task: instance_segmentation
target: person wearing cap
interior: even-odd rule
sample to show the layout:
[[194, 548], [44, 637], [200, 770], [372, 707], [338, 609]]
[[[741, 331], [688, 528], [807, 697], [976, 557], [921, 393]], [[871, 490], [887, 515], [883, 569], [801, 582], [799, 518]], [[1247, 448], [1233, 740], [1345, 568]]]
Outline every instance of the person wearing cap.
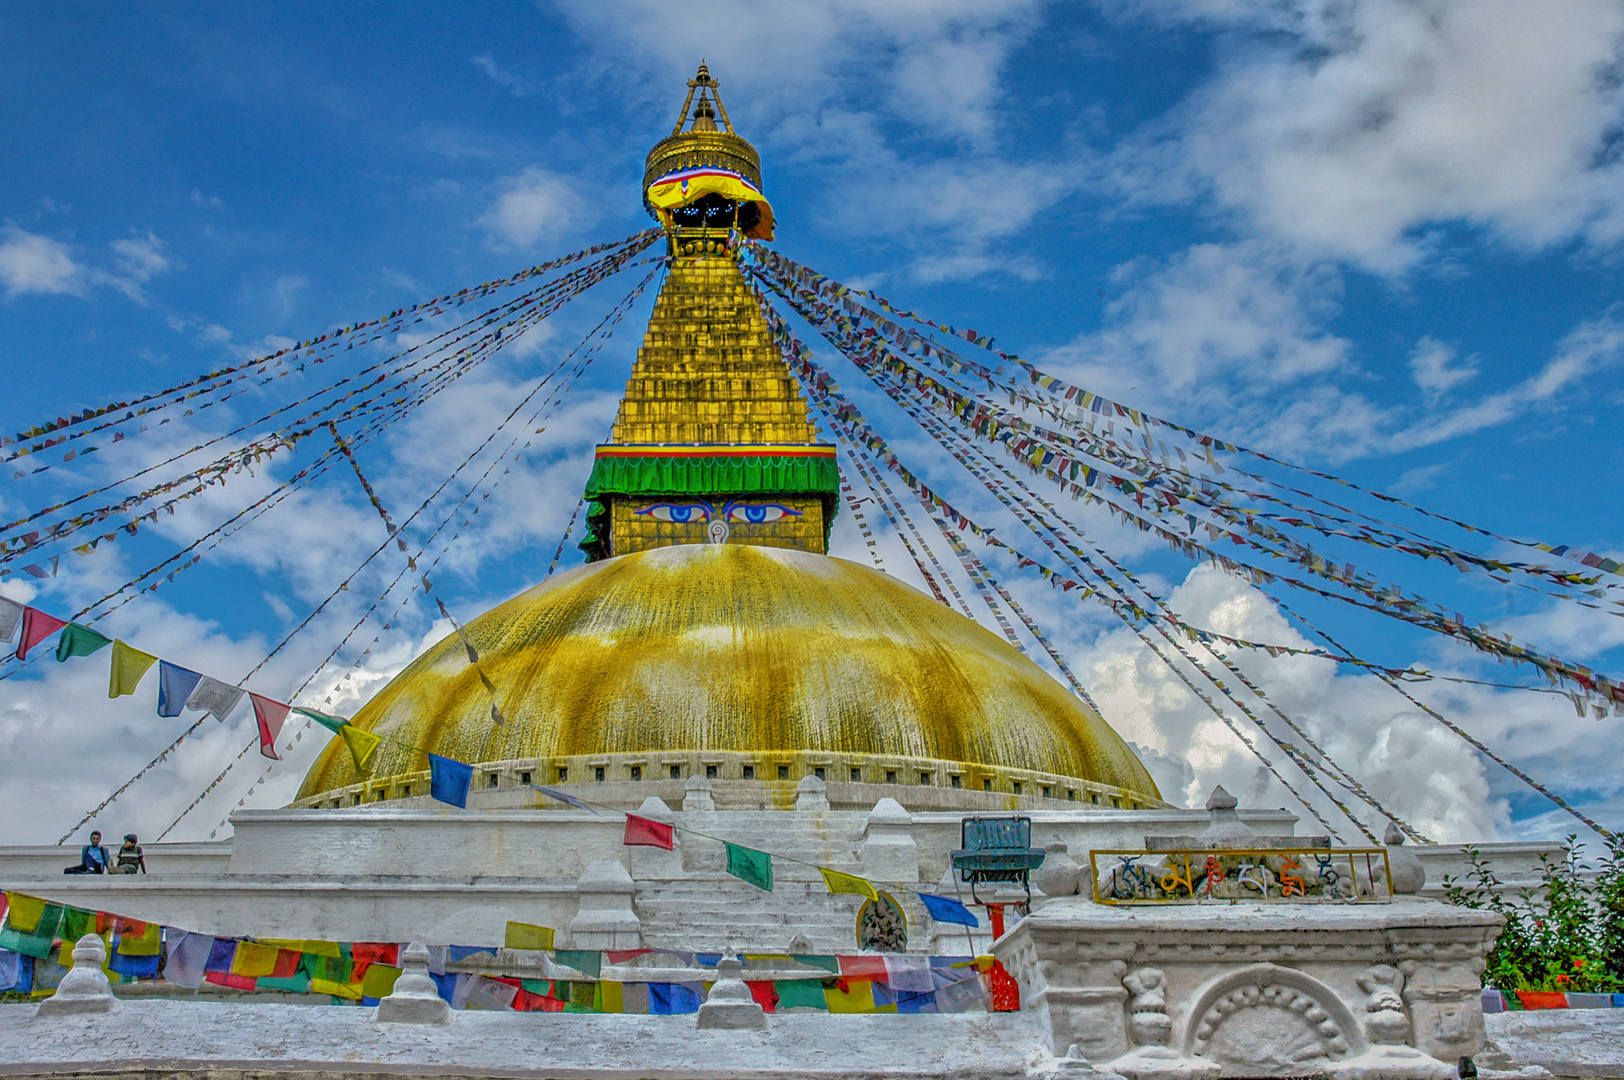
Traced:
[[134, 833], [125, 835], [123, 843], [117, 853], [115, 866], [112, 872], [122, 874], [147, 873], [142, 850], [137, 841], [137, 837]]
[[102, 834], [98, 829], [90, 834], [89, 843], [81, 848], [81, 864], [64, 868], [64, 874], [104, 874], [109, 872], [109, 857], [107, 849], [101, 843]]

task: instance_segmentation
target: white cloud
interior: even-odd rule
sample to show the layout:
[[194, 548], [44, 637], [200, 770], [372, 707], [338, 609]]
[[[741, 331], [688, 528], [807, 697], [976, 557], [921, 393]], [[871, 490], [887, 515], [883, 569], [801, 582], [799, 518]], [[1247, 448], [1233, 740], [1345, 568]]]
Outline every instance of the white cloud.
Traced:
[[1429, 336], [1418, 341], [1409, 358], [1409, 363], [1415, 383], [1434, 401], [1456, 387], [1475, 378], [1477, 374], [1478, 357], [1474, 356], [1461, 360], [1454, 348]]
[[137, 303], [145, 304], [147, 299], [143, 286], [155, 277], [178, 268], [180, 264], [167, 253], [167, 245], [149, 230], [144, 234], [114, 241], [110, 246], [114, 254], [114, 272], [99, 277]]
[[1384, 274], [1403, 271], [1427, 255], [1433, 225], [1463, 221], [1519, 248], [1537, 249], [1575, 237], [1608, 246], [1624, 234], [1624, 165], [1608, 152], [1624, 114], [1624, 83], [1608, 74], [1619, 63], [1624, 36], [1624, 8], [1612, 0], [1571, 0], [1558, 4], [1489, 4], [1471, 0], [1232, 0], [1140, 0], [1110, 6], [1171, 20], [1216, 24], [1252, 34], [1226, 51], [1213, 80], [1156, 130], [1120, 150], [1116, 176], [1120, 187], [1142, 198], [1185, 200], [1202, 187], [1254, 229], [1317, 254], [1347, 259]]
[[535, 92], [535, 88], [524, 78], [499, 66], [490, 54], [483, 54], [469, 58], [472, 63], [481, 70], [494, 82], [515, 97], [525, 97]]
[[591, 205], [578, 194], [565, 179], [539, 167], [531, 167], [498, 183], [500, 193], [480, 221], [491, 243], [498, 248], [528, 249], [571, 233], [592, 223], [597, 216]]
[[85, 295], [87, 271], [73, 259], [70, 249], [63, 243], [39, 234], [30, 233], [8, 225], [0, 236], [0, 283], [4, 284], [7, 297], [28, 294], [58, 294]]

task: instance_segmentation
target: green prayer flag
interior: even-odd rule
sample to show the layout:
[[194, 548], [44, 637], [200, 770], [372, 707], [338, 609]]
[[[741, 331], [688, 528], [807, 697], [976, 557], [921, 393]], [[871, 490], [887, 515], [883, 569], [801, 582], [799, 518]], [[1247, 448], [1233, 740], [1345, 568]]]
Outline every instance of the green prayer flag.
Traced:
[[776, 1008], [779, 1011], [797, 1007], [810, 1008], [822, 1011], [828, 1011], [822, 980], [817, 979], [799, 979], [795, 980], [777, 980], [772, 984], [779, 999]]
[[823, 969], [833, 973], [838, 974], [840, 970], [837, 956], [830, 955], [818, 955], [792, 954], [791, 958], [795, 961], [804, 965]]
[[86, 934], [95, 932], [97, 917], [95, 912], [70, 906], [64, 907], [58, 934], [65, 942], [75, 943]]
[[573, 950], [554, 950], [553, 957], [556, 962], [591, 976], [596, 980], [601, 974], [602, 953], [596, 950], [583, 951]]
[[293, 711], [304, 715], [336, 733], [349, 723], [346, 719], [321, 712], [313, 709], [301, 707], [295, 707]]
[[89, 656], [110, 644], [112, 640], [88, 627], [74, 622], [64, 627], [59, 638], [56, 655], [57, 660], [61, 662], [73, 657]]
[[765, 891], [773, 891], [773, 880], [771, 856], [767, 853], [741, 846], [725, 841], [727, 860], [726, 868], [728, 873]]

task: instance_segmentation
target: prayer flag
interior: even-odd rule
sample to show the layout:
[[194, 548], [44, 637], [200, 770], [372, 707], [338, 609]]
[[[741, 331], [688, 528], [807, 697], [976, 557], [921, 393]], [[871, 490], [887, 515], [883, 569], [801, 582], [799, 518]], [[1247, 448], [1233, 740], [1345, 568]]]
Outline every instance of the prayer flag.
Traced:
[[145, 673], [157, 660], [156, 656], [134, 648], [121, 640], [114, 640], [110, 672], [109, 697], [113, 698], [133, 694]]
[[535, 786], [536, 790], [552, 798], [577, 808], [589, 810], [590, 812], [598, 813], [581, 800], [563, 791], [543, 786]]
[[17, 602], [0, 596], [0, 643], [9, 643], [14, 637], [23, 617], [24, 606]]
[[359, 1000], [362, 996], [362, 984], [358, 982], [338, 982], [333, 980], [318, 978], [311, 978], [308, 990], [313, 993], [323, 993], [349, 1000]]
[[231, 967], [232, 974], [256, 979], [263, 976], [271, 976], [275, 970], [279, 952], [277, 948], [245, 940], [239, 943]]
[[466, 801], [474, 769], [469, 765], [433, 754], [428, 754], [431, 775], [430, 794], [433, 799], [466, 809]]
[[64, 629], [58, 641], [56, 656], [59, 663], [73, 657], [89, 656], [110, 644], [112, 640], [88, 627], [72, 621]]
[[380, 738], [372, 733], [360, 729], [346, 723], [338, 732], [349, 748], [358, 771], [365, 769], [368, 760], [380, 742]]
[[549, 950], [553, 948], [555, 931], [551, 928], [509, 920], [506, 926], [503, 948], [529, 950]]
[[361, 988], [363, 997], [381, 998], [390, 995], [396, 981], [402, 973], [402, 969], [387, 964], [373, 963], [368, 966], [361, 980]]
[[97, 913], [66, 905], [63, 910], [58, 934], [65, 942], [76, 943], [88, 933], [94, 933], [97, 920]]
[[724, 841], [727, 859], [726, 868], [728, 873], [765, 891], [773, 891], [773, 878], [771, 856], [766, 853]]
[[336, 733], [349, 722], [346, 719], [323, 713], [313, 709], [302, 707], [295, 707], [293, 711], [300, 713]]
[[827, 1012], [828, 1006], [822, 981], [818, 979], [797, 979], [795, 980], [782, 980], [774, 982], [774, 989], [778, 997], [777, 1010], [781, 1011], [793, 1008], [808, 1008]]
[[203, 677], [202, 675], [166, 661], [160, 659], [159, 694], [157, 712], [160, 716], [172, 718], [180, 715], [195, 688]]
[[979, 925], [979, 918], [957, 899], [921, 893], [919, 896], [931, 918], [936, 922], [951, 923], [974, 927]]
[[275, 741], [290, 709], [289, 705], [250, 692], [249, 696], [256, 716], [262, 756], [275, 760], [281, 759], [276, 752]]
[[137, 956], [158, 955], [161, 950], [162, 925], [155, 923], [139, 924], [139, 930], [135, 924], [128, 925], [120, 931], [119, 937], [118, 952], [124, 955]]
[[204, 963], [206, 972], [210, 974], [226, 973], [230, 971], [232, 963], [238, 943], [236, 939], [230, 938], [213, 938], [209, 954]]
[[872, 884], [865, 879], [820, 867], [820, 872], [831, 894], [853, 894], [863, 896], [872, 900], [877, 899], [877, 894]]
[[601, 976], [602, 953], [596, 950], [554, 950], [553, 957], [556, 962], [591, 976], [595, 980]]
[[672, 825], [659, 822], [633, 814], [627, 814], [623, 842], [624, 846], [656, 846], [671, 851], [674, 847], [674, 830]]
[[51, 634], [67, 625], [66, 621], [47, 614], [32, 607], [25, 607], [21, 621], [22, 633], [16, 653], [17, 660], [26, 660], [28, 651]]
[[884, 958], [887, 985], [893, 990], [915, 994], [933, 992], [935, 985], [929, 957], [916, 955], [888, 954]]
[[14, 892], [8, 892], [8, 924], [12, 929], [24, 933], [35, 933], [46, 906], [46, 900]]
[[216, 717], [217, 721], [224, 722], [237, 707], [245, 693], [241, 688], [224, 683], [206, 675], [201, 677], [186, 701], [186, 707], [208, 712]]

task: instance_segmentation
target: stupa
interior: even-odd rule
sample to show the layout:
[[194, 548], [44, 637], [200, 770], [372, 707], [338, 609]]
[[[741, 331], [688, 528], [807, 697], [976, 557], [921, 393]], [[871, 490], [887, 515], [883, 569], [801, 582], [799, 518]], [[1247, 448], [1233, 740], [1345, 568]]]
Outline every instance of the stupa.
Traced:
[[[139, 1044], [212, 1071], [282, 1061], [421, 1070], [428, 1061], [493, 1075], [534, 1070], [535, 1047], [568, 1075], [1111, 1077], [1319, 1076], [1444, 1080], [1484, 1042], [1478, 979], [1500, 917], [1437, 903], [1438, 878], [1463, 866], [1459, 847], [1430, 846], [1403, 890], [1381, 871], [1385, 852], [1335, 853], [1325, 837], [1294, 837], [1295, 816], [1216, 796], [1207, 811], [1170, 806], [1132, 750], [1095, 710], [998, 637], [895, 578], [827, 554], [840, 489], [837, 465], [739, 270], [737, 237], [773, 237], [757, 150], [733, 131], [715, 81], [702, 64], [674, 129], [647, 156], [645, 204], [664, 229], [671, 261], [617, 415], [588, 480], [587, 561], [494, 608], [424, 653], [352, 718], [355, 728], [387, 736], [361, 771], [338, 741], [313, 764], [292, 807], [233, 813], [234, 836], [220, 843], [148, 845], [148, 878], [63, 877], [64, 848], [5, 849], [0, 874], [16, 891], [213, 936], [255, 937], [272, 958], [338, 942], [401, 943], [398, 1001], [378, 1009], [303, 1009], [226, 995], [224, 1003], [128, 1002], [119, 1022]], [[953, 860], [967, 816], [1024, 815], [1048, 858], [1030, 898], [996, 893], [968, 926], [930, 916], [920, 894], [961, 895]], [[678, 986], [713, 995], [695, 1019], [502, 1013], [528, 979], [558, 980], [560, 962], [604, 986]], [[99, 1071], [84, 1033], [0, 1006], [0, 1046], [11, 1061]], [[757, 1013], [761, 986], [830, 956], [818, 1003], [854, 1000], [847, 981], [866, 986], [867, 1016]], [[987, 995], [902, 1016], [899, 991], [972, 954], [1004, 980]], [[425, 752], [475, 766], [467, 809], [431, 800]], [[487, 1012], [449, 1014], [437, 1005], [429, 965], [439, 977], [480, 975]], [[668, 845], [630, 846], [620, 809], [675, 832]], [[767, 884], [729, 865], [735, 847], [773, 855]], [[1497, 850], [1502, 872], [1525, 871], [1549, 845]], [[836, 889], [825, 870], [871, 884], [867, 896]], [[513, 923], [541, 936], [514, 945]], [[1292, 873], [1320, 858], [1313, 883]]]
[[[835, 448], [823, 438], [737, 264], [736, 236], [772, 237], [773, 214], [762, 192], [759, 152], [732, 129], [716, 83], [702, 65], [673, 132], [649, 152], [644, 178], [647, 206], [665, 228], [671, 260], [608, 440], [598, 447], [590, 480], [586, 567], [558, 575], [472, 621], [465, 629], [482, 662], [473, 671], [462, 639], [449, 635], [380, 691], [351, 722], [386, 737], [361, 775], [341, 742], [331, 745], [307, 775], [296, 806], [333, 808], [405, 800], [428, 790], [426, 751], [476, 764], [482, 805], [535, 805], [534, 781], [607, 805], [633, 809], [651, 794], [675, 802], [690, 777], [710, 779], [718, 807], [787, 807], [806, 776], [823, 781], [832, 807], [869, 807], [882, 792], [910, 809], [989, 809], [1080, 802], [1122, 810], [1166, 806], [1147, 770], [1100, 715], [1001, 638], [893, 577], [826, 554], [840, 491]], [[492, 724], [492, 700], [506, 721]]]

